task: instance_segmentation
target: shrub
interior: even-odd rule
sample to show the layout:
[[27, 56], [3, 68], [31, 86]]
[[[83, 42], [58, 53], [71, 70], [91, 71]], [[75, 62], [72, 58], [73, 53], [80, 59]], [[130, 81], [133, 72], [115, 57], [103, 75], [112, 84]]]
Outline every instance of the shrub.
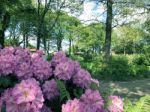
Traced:
[[112, 56], [108, 62], [103, 61], [106, 60], [100, 55], [95, 56], [91, 59], [93, 60], [85, 61], [83, 60], [85, 59], [80, 60], [81, 66], [85, 69], [86, 69], [91, 73], [93, 77], [98, 79], [101, 80], [109, 80], [120, 81], [133, 80], [137, 79], [146, 78], [150, 77], [150, 71], [149, 60], [148, 55], [142, 54], [136, 54], [132, 55], [112, 55]]
[[136, 76], [135, 77], [139, 78], [137, 79], [145, 78], [149, 78], [150, 76], [150, 68], [148, 66], [142, 65], [136, 65], [135, 69], [136, 73]]
[[106, 99], [105, 100], [97, 89], [99, 89], [99, 81], [92, 78], [89, 72], [82, 68], [81, 68], [79, 63], [68, 58], [67, 58], [65, 54], [61, 51], [55, 54], [50, 62], [47, 61], [42, 58], [42, 52], [38, 51], [32, 54], [28, 49], [16, 48], [9, 47], [4, 49], [0, 50], [0, 90], [1, 88], [0, 95], [0, 111], [5, 112], [53, 112], [75, 112], [73, 111], [80, 112], [114, 112], [114, 108], [118, 112], [123, 112], [123, 102], [121, 98], [117, 96], [111, 96]]
[[101, 77], [102, 78], [106, 80], [115, 80], [113, 81], [120, 80], [118, 81], [124, 80], [128, 80], [132, 78], [134, 74], [133, 70], [132, 69], [132, 64], [131, 66], [128, 62], [128, 58], [124, 56], [113, 56], [109, 61], [109, 62], [103, 64], [103, 65], [102, 69], [100, 73]]
[[140, 65], [150, 66], [150, 54], [142, 54], [140, 55], [136, 55], [136, 57], [134, 57], [133, 62], [133, 64]]

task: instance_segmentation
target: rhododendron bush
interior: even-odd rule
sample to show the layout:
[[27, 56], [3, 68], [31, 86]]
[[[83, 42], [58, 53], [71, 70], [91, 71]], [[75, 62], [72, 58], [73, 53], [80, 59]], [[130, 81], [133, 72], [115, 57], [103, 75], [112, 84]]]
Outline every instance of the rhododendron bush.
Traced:
[[98, 90], [99, 86], [99, 81], [92, 78], [89, 72], [81, 68], [79, 63], [70, 59], [70, 58], [66, 57], [65, 53], [61, 51], [55, 54], [50, 62], [42, 58], [43, 52], [39, 51], [32, 53], [27, 49], [9, 47], [0, 50], [0, 110], [6, 112], [123, 112], [123, 102], [121, 98], [117, 96], [110, 96], [104, 99]]

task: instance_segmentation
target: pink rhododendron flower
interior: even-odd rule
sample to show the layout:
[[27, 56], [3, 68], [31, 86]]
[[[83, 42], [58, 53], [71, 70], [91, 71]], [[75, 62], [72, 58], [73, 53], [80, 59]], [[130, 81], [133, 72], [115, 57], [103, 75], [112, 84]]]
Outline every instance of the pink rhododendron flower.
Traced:
[[[94, 91], [94, 90], [87, 89], [83, 95], [81, 96], [80, 101], [84, 103], [87, 107], [86, 109], [89, 110], [89, 108], [93, 110], [93, 111], [90, 112], [102, 112], [104, 108], [104, 101], [100, 94], [98, 90]], [[91, 111], [87, 111], [85, 112], [89, 112]]]
[[56, 53], [53, 57], [51, 61], [53, 67], [54, 65], [54, 67], [58, 64], [64, 62], [66, 62], [68, 59], [63, 51], [60, 51]]
[[31, 65], [30, 63], [23, 62], [19, 64], [18, 64], [15, 70], [15, 74], [20, 78], [27, 79], [27, 78], [31, 78], [33, 75]]
[[85, 71], [87, 70], [81, 69], [77, 72], [78, 73], [74, 75], [73, 79], [73, 83], [80, 87], [85, 88], [89, 88], [89, 87], [91, 83], [91, 74], [90, 76], [89, 72]]
[[73, 61], [72, 64], [74, 65], [74, 69], [75, 75], [81, 68], [80, 63], [77, 61]]
[[15, 56], [11, 54], [9, 55], [10, 54], [6, 55], [3, 56], [2, 54], [0, 57], [0, 75], [4, 74], [2, 75], [8, 75], [13, 73], [17, 64], [17, 60]]
[[62, 112], [85, 112], [83, 107], [83, 103], [82, 103], [77, 99], [73, 99], [75, 100], [71, 100], [67, 101], [67, 103], [62, 105]]
[[52, 112], [52, 110], [50, 109], [51, 108], [44, 105], [41, 110], [41, 112]]
[[110, 101], [111, 102], [108, 108], [109, 112], [123, 112], [123, 103], [122, 99], [118, 96], [109, 96], [108, 98]]
[[73, 66], [72, 61], [66, 61], [68, 62], [61, 63], [57, 65], [55, 69], [54, 74], [58, 79], [66, 80], [70, 80], [74, 73], [74, 64]]
[[51, 100], [55, 99], [54, 98], [59, 96], [59, 90], [58, 90], [56, 81], [53, 79], [49, 81], [47, 81], [45, 82], [42, 87], [43, 89], [43, 93], [46, 99]]
[[36, 58], [32, 60], [32, 70], [35, 77], [40, 80], [45, 80], [49, 78], [51, 75], [52, 77], [52, 73], [51, 64], [42, 58]]
[[[81, 68], [80, 63], [67, 58], [64, 52], [60, 51], [54, 55], [51, 62], [46, 61], [43, 57], [43, 51], [37, 51], [33, 54], [27, 49], [8, 47], [9, 48], [0, 49], [0, 76], [5, 76], [3, 77], [10, 75], [17, 76], [15, 77], [11, 77], [13, 82], [11, 83], [18, 83], [14, 85], [12, 84], [13, 87], [5, 89], [3, 93], [0, 90], [0, 110], [1, 112], [2, 105], [6, 105], [6, 112], [52, 112], [51, 108], [46, 106], [51, 105], [56, 97], [62, 97], [57, 86], [57, 84], [54, 78], [58, 80], [63, 80], [67, 91], [70, 92], [70, 96], [74, 100], [68, 100], [64, 105], [58, 105], [62, 107], [62, 112], [123, 112], [123, 102], [121, 98], [117, 96], [109, 96], [110, 104], [106, 110], [104, 107], [104, 101], [101, 95], [98, 90], [91, 90], [90, 87], [91, 83], [95, 83], [99, 88], [99, 81], [92, 78], [89, 72]], [[76, 96], [75, 92], [79, 92], [79, 88], [86, 92], [81, 95], [80, 99], [76, 99], [75, 96]], [[55, 111], [55, 107], [52, 107], [53, 111]]]
[[6, 103], [6, 108], [7, 112], [40, 112], [41, 107], [42, 108], [44, 100], [41, 89], [40, 90], [39, 84], [36, 80], [31, 78], [32, 79], [23, 80], [13, 88], [6, 91], [5, 92], [3, 96], [3, 99]]
[[2, 56], [6, 55], [10, 55], [14, 54], [15, 50], [15, 48], [11, 47], [7, 47], [1, 50], [0, 51], [0, 55]]
[[33, 52], [31, 56], [33, 58], [38, 58], [43, 56], [44, 54], [45, 53], [41, 50], [37, 50], [34, 54]]
[[17, 55], [19, 58], [20, 56], [19, 61], [22, 62], [30, 62], [31, 58], [31, 54], [29, 50], [29, 49], [16, 48], [15, 55]]
[[62, 112], [106, 112], [104, 108], [104, 101], [100, 95], [98, 91], [95, 91], [88, 89], [81, 97], [80, 99], [76, 99], [67, 101], [67, 103], [62, 105]]

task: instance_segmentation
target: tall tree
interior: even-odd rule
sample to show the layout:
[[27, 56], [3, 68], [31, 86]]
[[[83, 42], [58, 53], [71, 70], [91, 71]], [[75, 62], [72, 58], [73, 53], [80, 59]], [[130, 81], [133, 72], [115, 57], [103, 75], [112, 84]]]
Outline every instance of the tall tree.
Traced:
[[5, 33], [6, 30], [9, 24], [10, 18], [10, 14], [9, 10], [7, 10], [9, 6], [11, 1], [5, 0], [7, 1], [3, 0], [1, 1], [0, 2], [0, 47], [4, 48], [2, 47], [4, 47]]
[[105, 42], [105, 46], [104, 50], [106, 58], [108, 58], [110, 55], [111, 43], [112, 29], [112, 20], [113, 14], [112, 7], [113, 1], [111, 0], [107, 0], [107, 11], [106, 26], [106, 33]]
[[69, 9], [69, 12], [78, 13], [76, 12], [81, 12], [82, 6], [84, 0], [38, 0], [37, 11], [38, 22], [37, 23], [37, 49], [41, 48], [40, 47], [41, 42], [41, 38], [43, 38], [42, 35], [43, 37], [42, 33], [44, 29], [44, 23], [45, 17], [49, 10], [52, 15], [54, 12], [58, 15], [55, 18], [55, 19], [52, 24], [50, 28], [51, 29], [55, 26], [56, 22], [57, 22], [62, 10]]
[[[88, 1], [93, 1], [97, 3], [97, 5], [103, 4], [102, 5], [106, 6], [106, 15], [107, 13], [106, 22], [106, 31], [105, 42], [105, 46], [104, 50], [106, 58], [110, 56], [111, 45], [111, 41], [112, 29], [117, 26], [121, 26], [124, 25], [129, 24], [134, 20], [129, 20], [129, 15], [130, 17], [134, 16], [138, 14], [142, 14], [148, 12], [145, 10], [148, 10], [150, 5], [149, 2], [149, 0], [142, 1], [140, 0], [90, 0]], [[139, 10], [139, 9], [144, 9], [141, 13]], [[127, 18], [128, 18], [128, 19], [124, 19]]]

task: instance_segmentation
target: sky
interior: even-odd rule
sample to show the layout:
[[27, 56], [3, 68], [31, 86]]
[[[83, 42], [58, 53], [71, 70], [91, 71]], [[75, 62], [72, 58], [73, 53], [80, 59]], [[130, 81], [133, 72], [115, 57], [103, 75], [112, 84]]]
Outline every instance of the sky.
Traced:
[[84, 5], [84, 9], [83, 14], [79, 16], [79, 19], [83, 22], [88, 24], [92, 22], [93, 21], [88, 21], [90, 20], [99, 19], [97, 20], [103, 21], [104, 20], [104, 16], [102, 15], [101, 15], [105, 10], [105, 8], [101, 5], [98, 7], [95, 6], [97, 5], [93, 2], [85, 2]]
[[[93, 21], [89, 21], [89, 20], [93, 20], [94, 21], [95, 19], [101, 22], [105, 22], [106, 20], [106, 14], [105, 10], [106, 10], [104, 6], [99, 4], [99, 6], [96, 5], [95, 2], [85, 2], [84, 5], [84, 9], [83, 14], [80, 15], [79, 18], [80, 19], [82, 23], [89, 24]], [[138, 14], [140, 15], [128, 16], [125, 18], [120, 18], [119, 16], [115, 16], [115, 18], [119, 18], [118, 21], [120, 24], [124, 22], [125, 21], [141, 20], [140, 23], [143, 23], [144, 22], [146, 17], [145, 16], [147, 15], [142, 15]], [[143, 9], [139, 9], [135, 12], [138, 13], [144, 12], [144, 11]], [[145, 0], [145, 2], [148, 1], [150, 0]]]

